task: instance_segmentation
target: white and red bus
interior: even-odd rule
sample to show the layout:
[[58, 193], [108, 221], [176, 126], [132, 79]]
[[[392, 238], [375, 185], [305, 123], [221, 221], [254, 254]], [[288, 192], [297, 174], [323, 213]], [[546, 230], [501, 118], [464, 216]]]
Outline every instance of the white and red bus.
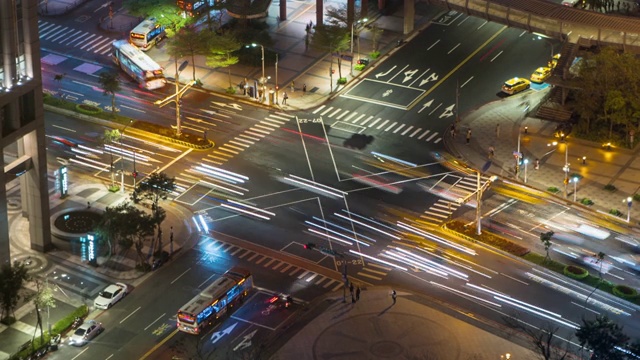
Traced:
[[163, 87], [166, 83], [162, 67], [147, 55], [131, 44], [126, 40], [113, 41], [112, 50], [112, 59], [118, 65], [129, 75], [139, 83], [141, 87], [150, 90], [157, 89]]
[[130, 32], [130, 37], [129, 42], [144, 51], [148, 50], [162, 40], [166, 36], [165, 27], [158, 24], [154, 18], [147, 18], [138, 25], [132, 30]]
[[200, 293], [180, 309], [177, 314], [177, 324], [178, 330], [192, 334], [198, 334], [205, 328], [214, 324], [221, 316], [230, 311], [241, 303], [253, 287], [253, 279], [251, 274], [248, 270], [236, 267], [229, 270]]

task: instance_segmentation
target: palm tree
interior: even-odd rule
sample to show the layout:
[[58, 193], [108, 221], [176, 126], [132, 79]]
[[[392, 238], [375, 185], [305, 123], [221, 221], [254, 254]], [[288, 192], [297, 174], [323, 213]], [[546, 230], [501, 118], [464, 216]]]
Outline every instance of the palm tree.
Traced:
[[115, 103], [116, 97], [116, 93], [121, 90], [120, 82], [117, 73], [109, 71], [99, 73], [99, 82], [101, 87], [103, 91], [103, 95], [111, 95], [111, 109], [114, 117], [116, 113], [116, 107]]
[[[112, 130], [105, 130], [102, 140], [103, 144], [109, 144], [114, 143], [121, 139], [121, 133], [117, 128]], [[112, 189], [115, 185], [115, 181], [114, 166], [112, 146], [109, 146], [110, 162], [111, 184]]]

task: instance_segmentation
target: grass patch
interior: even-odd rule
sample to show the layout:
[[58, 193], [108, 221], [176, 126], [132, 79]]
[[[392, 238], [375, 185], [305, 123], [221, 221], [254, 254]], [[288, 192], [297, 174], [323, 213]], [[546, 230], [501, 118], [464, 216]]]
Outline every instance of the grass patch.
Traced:
[[548, 186], [547, 191], [554, 194], [559, 192], [560, 190], [556, 187], [549, 187]]
[[342, 77], [338, 79], [337, 82], [338, 85], [345, 85], [347, 83], [347, 79], [346, 77]]
[[615, 186], [611, 184], [608, 184], [604, 186], [605, 191], [614, 192], [618, 189]]
[[512, 242], [494, 234], [485, 232], [481, 235], [477, 235], [474, 227], [468, 227], [459, 221], [454, 221], [447, 223], [446, 227], [473, 239], [495, 247], [517, 256], [523, 256], [531, 251], [529, 249]]
[[584, 205], [589, 206], [593, 205], [594, 203], [593, 201], [587, 198], [584, 198], [580, 200], [580, 203]]
[[621, 217], [623, 215], [622, 212], [617, 209], [610, 209], [609, 212], [609, 214], [619, 217]]
[[370, 53], [369, 52], [369, 57], [372, 59], [376, 59], [381, 55], [379, 51], [375, 51]]
[[354, 70], [358, 71], [362, 71], [367, 66], [364, 64], [357, 64], [355, 65], [354, 66]]

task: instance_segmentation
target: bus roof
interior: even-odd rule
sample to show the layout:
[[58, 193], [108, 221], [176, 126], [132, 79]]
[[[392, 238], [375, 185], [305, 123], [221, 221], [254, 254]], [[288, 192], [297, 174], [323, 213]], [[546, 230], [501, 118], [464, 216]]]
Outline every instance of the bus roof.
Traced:
[[147, 34], [156, 27], [156, 19], [152, 17], [146, 19], [139, 24], [132, 30], [131, 29], [131, 33], [142, 34]]
[[113, 47], [120, 50], [124, 54], [129, 58], [138, 66], [144, 71], [151, 71], [160, 70], [163, 68], [152, 59], [136, 47], [128, 42], [127, 40], [118, 40], [113, 42]]
[[240, 281], [250, 275], [250, 271], [236, 267], [235, 267], [229, 270], [200, 293], [180, 309], [179, 312], [195, 315], [197, 315], [207, 307], [222, 296]]

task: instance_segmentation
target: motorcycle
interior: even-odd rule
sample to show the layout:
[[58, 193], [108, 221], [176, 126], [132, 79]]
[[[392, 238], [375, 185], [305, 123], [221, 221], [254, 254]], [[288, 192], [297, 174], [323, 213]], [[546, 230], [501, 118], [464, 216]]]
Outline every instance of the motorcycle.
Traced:
[[279, 294], [281, 295], [274, 296], [268, 299], [267, 302], [269, 304], [266, 309], [262, 311], [262, 315], [268, 315], [273, 311], [277, 309], [282, 308], [288, 309], [289, 307], [293, 305], [293, 298], [289, 295], [283, 294]]
[[75, 317], [74, 321], [73, 322], [71, 327], [75, 330], [76, 329], [81, 325], [83, 324], [83, 318], [79, 317]]
[[62, 335], [58, 334], [50, 338], [49, 350], [51, 351], [55, 351], [58, 350], [58, 345], [60, 344], [61, 340], [61, 336]]

